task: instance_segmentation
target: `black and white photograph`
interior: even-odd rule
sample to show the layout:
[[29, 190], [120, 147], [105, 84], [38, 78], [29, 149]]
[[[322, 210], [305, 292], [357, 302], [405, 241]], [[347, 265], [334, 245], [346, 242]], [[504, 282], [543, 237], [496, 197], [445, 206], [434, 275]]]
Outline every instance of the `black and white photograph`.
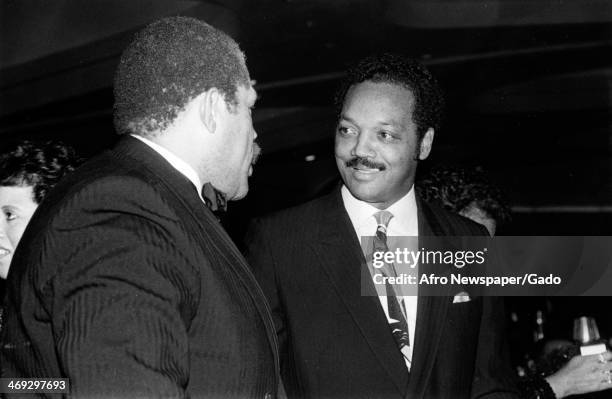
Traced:
[[1, 0], [0, 11], [0, 397], [78, 398], [443, 399], [612, 399], [612, 0]]

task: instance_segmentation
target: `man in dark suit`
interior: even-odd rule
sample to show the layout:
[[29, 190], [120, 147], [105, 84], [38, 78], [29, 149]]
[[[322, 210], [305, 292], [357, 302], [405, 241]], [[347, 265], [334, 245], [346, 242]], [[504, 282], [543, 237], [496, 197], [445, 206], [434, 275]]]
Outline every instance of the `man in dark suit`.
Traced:
[[289, 397], [328, 398], [515, 398], [512, 373], [503, 355], [502, 323], [504, 316], [497, 298], [470, 297], [461, 292], [444, 291], [445, 295], [427, 296], [427, 288], [419, 287], [419, 296], [403, 295], [400, 286], [377, 296], [366, 257], [359, 241], [359, 236], [374, 236], [374, 242], [388, 249], [387, 237], [397, 236], [472, 235], [486, 234], [483, 228], [470, 221], [423, 202], [415, 196], [413, 186], [417, 163], [428, 156], [432, 146], [434, 133], [439, 127], [443, 101], [435, 80], [425, 68], [414, 61], [395, 55], [386, 54], [365, 59], [349, 72], [338, 97], [340, 111], [335, 140], [335, 154], [343, 185], [330, 194], [305, 204], [255, 221], [247, 236], [248, 258], [270, 302], [281, 348], [281, 373]]
[[265, 298], [245, 261], [206, 204], [213, 208], [246, 195], [257, 148], [250, 110], [256, 98], [242, 52], [230, 37], [210, 26], [193, 18], [173, 17], [157, 21], [141, 31], [123, 53], [115, 77], [115, 126], [125, 136], [113, 149], [89, 161], [47, 197], [34, 216], [13, 259], [8, 285], [7, 320], [2, 336], [1, 364], [3, 377], [68, 377], [72, 397], [110, 397], [275, 398], [279, 379], [276, 336]]

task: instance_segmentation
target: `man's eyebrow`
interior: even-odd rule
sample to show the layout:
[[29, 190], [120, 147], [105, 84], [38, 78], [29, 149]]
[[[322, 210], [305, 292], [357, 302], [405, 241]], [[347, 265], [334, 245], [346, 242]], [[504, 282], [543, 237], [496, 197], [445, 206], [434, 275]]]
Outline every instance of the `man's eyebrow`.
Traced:
[[345, 115], [346, 114], [341, 114], [340, 116], [340, 120], [344, 120], [349, 122], [355, 124], [355, 121], [351, 118]]
[[[378, 124], [388, 126], [398, 125], [398, 123], [396, 121], [392, 120], [388, 121], [376, 121]], [[345, 115], [346, 114], [341, 114], [340, 116], [340, 120], [345, 120], [352, 123], [356, 123], [356, 121], [349, 116]]]
[[[382, 126], [394, 127], [398, 127], [402, 128], [403, 126], [402, 124], [396, 121], [392, 120], [388, 121], [377, 121], [378, 124]], [[339, 120], [344, 120], [350, 123], [355, 124], [356, 124], [355, 119], [354, 121], [351, 117], [344, 115], [346, 114], [341, 114]]]

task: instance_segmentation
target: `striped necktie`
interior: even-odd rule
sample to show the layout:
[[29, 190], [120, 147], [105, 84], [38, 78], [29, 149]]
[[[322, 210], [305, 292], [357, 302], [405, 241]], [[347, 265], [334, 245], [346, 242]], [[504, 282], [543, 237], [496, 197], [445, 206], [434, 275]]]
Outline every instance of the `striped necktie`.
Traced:
[[[387, 282], [385, 284], [388, 309], [388, 321], [393, 336], [409, 367], [410, 367], [410, 360], [409, 356], [410, 350], [410, 343], [404, 300], [402, 296], [397, 296], [393, 286]], [[387, 229], [389, 222], [393, 217], [392, 213], [388, 211], [380, 211], [374, 214], [377, 224], [377, 228], [374, 240], [374, 252], [385, 252], [389, 251], [387, 243]], [[396, 277], [397, 275], [394, 264], [385, 262], [383, 266], [380, 270], [384, 277]]]

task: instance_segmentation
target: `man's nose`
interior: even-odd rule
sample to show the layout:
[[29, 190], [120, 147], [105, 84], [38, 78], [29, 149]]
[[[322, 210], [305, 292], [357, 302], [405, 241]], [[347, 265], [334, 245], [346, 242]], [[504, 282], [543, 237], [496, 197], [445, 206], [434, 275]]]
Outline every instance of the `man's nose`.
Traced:
[[353, 156], [362, 157], [374, 157], [374, 152], [370, 140], [366, 134], [359, 134], [355, 142], [353, 150]]

